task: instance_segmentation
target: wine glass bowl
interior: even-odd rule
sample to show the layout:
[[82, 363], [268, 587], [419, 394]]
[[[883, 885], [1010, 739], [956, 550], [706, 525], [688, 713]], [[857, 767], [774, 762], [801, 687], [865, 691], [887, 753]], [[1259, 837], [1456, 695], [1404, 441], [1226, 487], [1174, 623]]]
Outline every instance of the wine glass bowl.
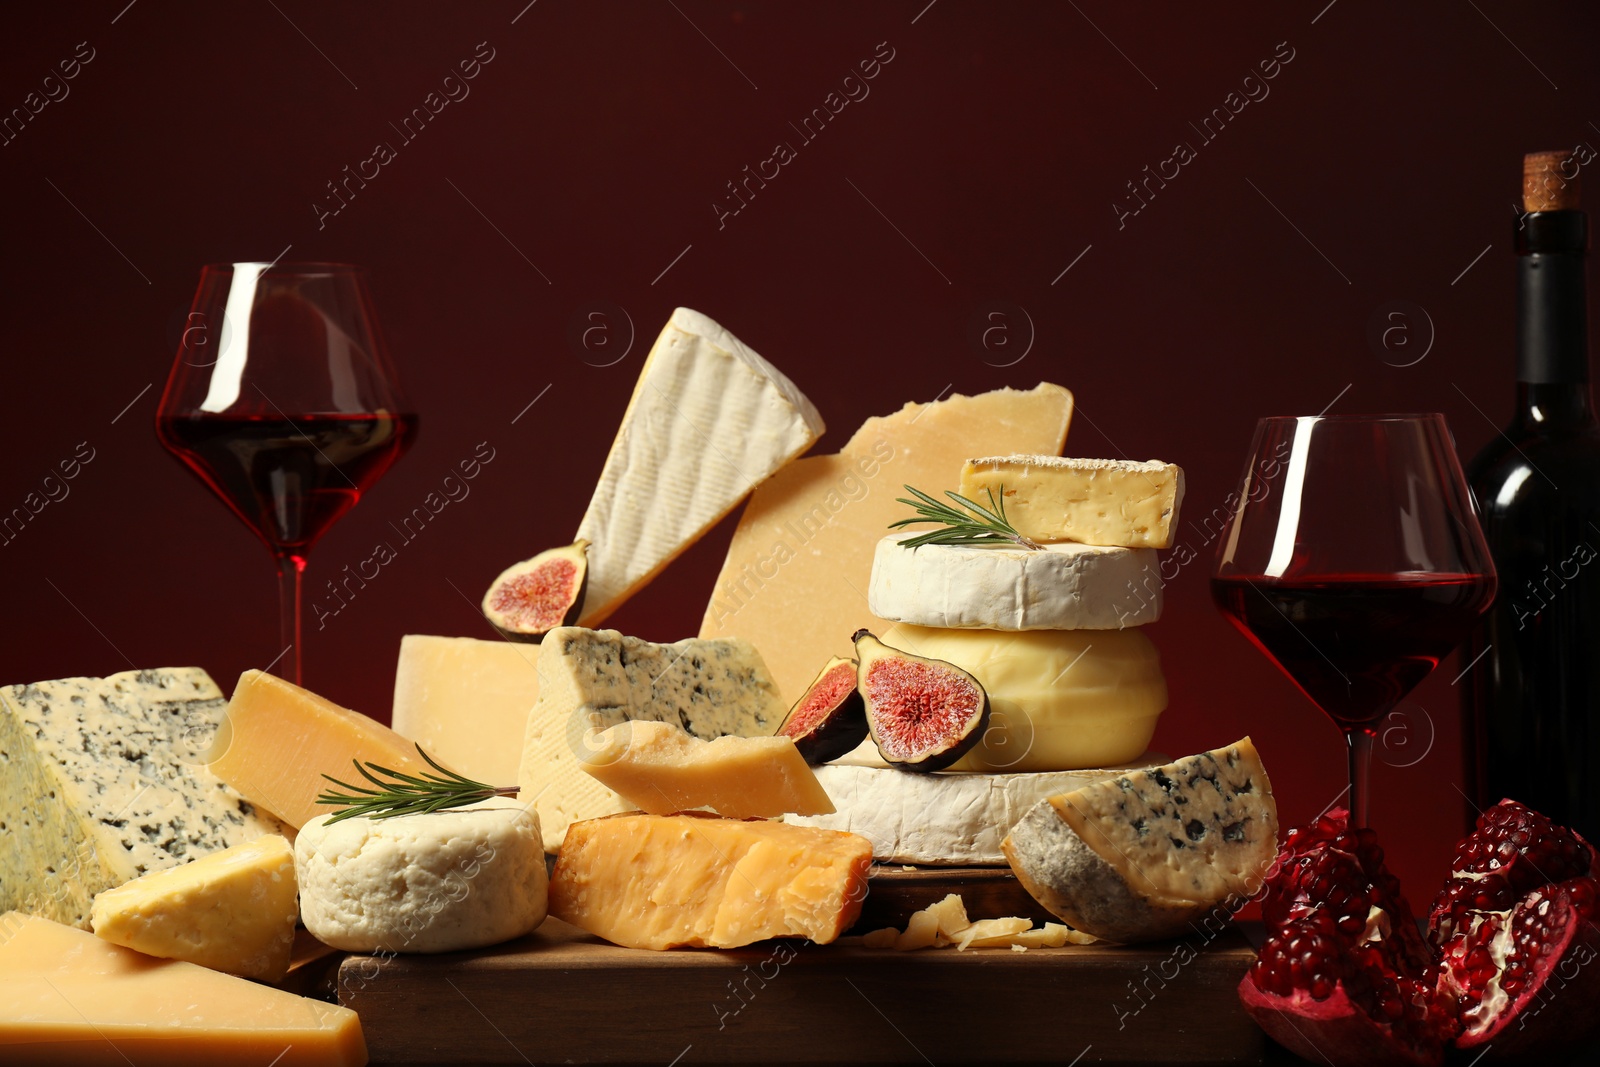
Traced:
[[1444, 419], [1440, 414], [1279, 417], [1260, 419], [1212, 574], [1212, 598], [1228, 618], [1342, 729], [1347, 742], [1352, 819], [1366, 825], [1366, 777], [1372, 738], [1389, 712], [1463, 640], [1495, 594], [1495, 572]]
[[364, 270], [353, 265], [329, 263], [236, 263], [205, 266], [157, 413], [157, 437], [263, 541], [279, 563], [283, 675], [299, 683], [301, 578], [310, 548], [411, 445], [418, 423], [403, 395], [376, 320]]

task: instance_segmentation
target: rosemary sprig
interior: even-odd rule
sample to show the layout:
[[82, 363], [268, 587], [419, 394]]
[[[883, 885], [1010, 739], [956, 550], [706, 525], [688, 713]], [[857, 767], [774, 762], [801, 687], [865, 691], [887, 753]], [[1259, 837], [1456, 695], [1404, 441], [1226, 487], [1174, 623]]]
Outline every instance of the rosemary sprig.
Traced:
[[945, 495], [967, 510], [961, 511], [909, 485], [904, 488], [917, 499], [897, 498], [897, 501], [913, 508], [918, 514], [890, 523], [890, 529], [926, 522], [940, 524], [943, 528], [926, 532], [900, 543], [913, 549], [929, 544], [983, 547], [1001, 547], [1012, 544], [1037, 551], [1041, 546], [1016, 530], [1006, 518], [1003, 501], [1004, 487], [998, 500], [993, 489], [986, 489], [991, 506], [987, 508], [953, 491], [947, 490]]
[[[497, 796], [513, 796], [520, 790], [517, 786], [496, 787], [475, 781], [442, 767], [417, 744], [418, 755], [441, 774], [423, 773], [419, 778], [368, 762], [364, 768], [360, 760], [351, 760], [358, 773], [378, 789], [354, 786], [326, 774], [321, 776], [350, 793], [328, 791], [317, 796], [317, 804], [346, 807], [328, 820], [328, 825], [353, 817], [387, 818], [405, 815], [430, 813], [449, 808], [464, 806]], [[375, 775], [385, 775], [393, 781], [385, 781]]]

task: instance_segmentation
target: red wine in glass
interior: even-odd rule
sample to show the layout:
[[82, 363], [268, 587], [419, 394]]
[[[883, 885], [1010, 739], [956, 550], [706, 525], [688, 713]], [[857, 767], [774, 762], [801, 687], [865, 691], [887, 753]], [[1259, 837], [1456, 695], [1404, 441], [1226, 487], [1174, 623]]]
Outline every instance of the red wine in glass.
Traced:
[[280, 647], [277, 674], [301, 682], [301, 589], [307, 553], [320, 536], [358, 501], [414, 441], [418, 421], [403, 398], [374, 316], [363, 270], [347, 264], [236, 264], [206, 266], [157, 415], [160, 441], [260, 537], [277, 560], [280, 579]]
[[1212, 576], [1212, 598], [1229, 619], [1341, 728], [1346, 738], [1352, 820], [1367, 826], [1367, 779], [1371, 742], [1388, 713], [1464, 639], [1495, 596], [1495, 575], [1442, 415], [1431, 414], [1261, 419]]

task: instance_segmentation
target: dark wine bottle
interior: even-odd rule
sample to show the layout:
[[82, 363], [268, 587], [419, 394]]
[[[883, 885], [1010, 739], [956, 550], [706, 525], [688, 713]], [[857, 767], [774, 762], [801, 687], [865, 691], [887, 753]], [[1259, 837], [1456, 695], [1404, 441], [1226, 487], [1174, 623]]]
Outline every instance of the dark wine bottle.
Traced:
[[1595, 840], [1600, 839], [1600, 473], [1600, 437], [1589, 386], [1584, 269], [1588, 220], [1579, 207], [1578, 158], [1564, 151], [1524, 157], [1524, 212], [1515, 231], [1518, 277], [1518, 377], [1514, 420], [1469, 463], [1467, 472], [1500, 580], [1497, 601], [1462, 652], [1463, 753], [1472, 803], [1480, 809], [1510, 796]]

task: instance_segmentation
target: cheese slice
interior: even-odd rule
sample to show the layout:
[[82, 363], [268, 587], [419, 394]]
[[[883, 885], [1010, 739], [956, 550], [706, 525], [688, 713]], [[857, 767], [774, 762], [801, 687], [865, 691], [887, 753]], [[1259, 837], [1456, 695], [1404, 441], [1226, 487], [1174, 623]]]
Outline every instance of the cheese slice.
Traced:
[[158, 960], [47, 920], [12, 912], [0, 915], [0, 1063], [11, 1065], [70, 1064], [82, 1067], [214, 1067], [218, 1064], [272, 1064], [276, 1067], [361, 1067], [368, 1059], [359, 1019], [353, 1011], [180, 961]]
[[727, 514], [758, 485], [808, 447], [825, 431], [824, 423], [814, 406], [788, 378], [711, 318], [686, 308], [677, 308], [647, 357], [576, 538], [589, 540], [587, 590], [579, 623], [595, 626]]
[[1003, 866], [1007, 863], [1000, 842], [1024, 813], [1041, 800], [1123, 773], [1121, 768], [1026, 773], [924, 772], [838, 763], [815, 768], [815, 776], [837, 809], [836, 813], [810, 816], [785, 815], [785, 823], [856, 833], [872, 842], [874, 859], [883, 863], [941, 866]]
[[988, 694], [992, 710], [990, 722], [977, 745], [952, 768], [998, 772], [1066, 770], [1126, 765], [1145, 752], [1169, 697], [1157, 650], [1140, 627], [1123, 630], [1024, 631], [960, 630], [897, 624], [879, 636], [885, 643], [915, 655], [948, 661], [975, 676]]
[[165, 870], [211, 852], [286, 830], [281, 823], [260, 811], [203, 765], [203, 756], [223, 716], [224, 696], [209, 676], [197, 667], [123, 672], [104, 678], [76, 678], [0, 688], [0, 910], [16, 909], [88, 929], [92, 896], [151, 871]]
[[833, 941], [855, 922], [866, 894], [871, 844], [856, 835], [769, 822], [748, 822], [691, 814], [625, 815], [574, 823], [556, 863], [550, 887], [551, 914], [614, 943], [631, 948], [736, 947], [773, 937], [805, 937], [821, 944]]
[[1277, 853], [1277, 814], [1270, 781], [1248, 736], [1232, 745], [1157, 767], [1132, 771], [1038, 803], [1012, 829], [1002, 846], [1018, 879], [1042, 905], [1074, 927], [1110, 941], [1125, 943], [1173, 937], [1209, 913], [1228, 914], [1242, 906], [1259, 888]]
[[208, 768], [250, 800], [296, 828], [331, 809], [316, 802], [316, 797], [330, 787], [324, 773], [349, 782], [356, 773], [352, 761], [369, 762], [410, 775], [432, 770], [418, 756], [415, 744], [367, 716], [339, 706], [321, 696], [264, 672], [250, 669], [242, 674], [207, 758]]
[[1044, 455], [1016, 455], [969, 460], [961, 471], [960, 494], [988, 507], [990, 491], [1003, 504], [1008, 521], [1021, 533], [1035, 541], [1070, 541], [1094, 545], [1161, 549], [1170, 547], [1184, 492], [1183, 471], [1176, 465], [1155, 461], [1062, 458]]
[[592, 731], [581, 748], [582, 770], [638, 808], [650, 814], [668, 814], [702, 807], [733, 818], [767, 818], [793, 812], [808, 815], [832, 814], [835, 807], [790, 738], [724, 736], [708, 742], [694, 737], [673, 723], [628, 720], [602, 731]]
[[407, 635], [402, 638], [395, 680], [392, 726], [397, 733], [420, 744], [430, 756], [462, 774], [479, 781], [499, 785], [515, 783], [529, 713], [538, 699], [537, 645], [496, 639]]
[[700, 637], [741, 637], [761, 648], [780, 690], [792, 703], [831, 656], [852, 656], [851, 635], [862, 627], [879, 634], [886, 624], [870, 612], [868, 593], [874, 550], [892, 522], [912, 512], [898, 501], [907, 483], [936, 496], [958, 484], [962, 465], [971, 455], [1010, 452], [1059, 452], [1073, 411], [1071, 393], [1047, 382], [1025, 392], [1006, 388], [970, 397], [957, 394], [931, 403], [911, 403], [891, 415], [868, 419], [838, 454], [804, 458], [786, 467], [756, 491], [741, 518], [700, 628]]
[[270, 835], [210, 854], [177, 868], [155, 872], [96, 895], [90, 915], [94, 933], [105, 940], [156, 957], [181, 960], [264, 982], [279, 982], [288, 971], [299, 914], [293, 849], [285, 837]]
[[1157, 551], [1070, 543], [1043, 544], [1042, 549], [927, 544], [912, 549], [902, 545], [917, 534], [902, 532], [880, 539], [875, 552], [868, 595], [870, 609], [879, 618], [933, 627], [1007, 630], [1118, 629], [1157, 622], [1164, 602]]
[[744, 641], [690, 639], [671, 644], [654, 644], [610, 630], [563, 627], [550, 631], [539, 648], [540, 699], [529, 715], [518, 779], [521, 800], [536, 804], [548, 852], [558, 849], [570, 823], [626, 810], [632, 806], [581, 768], [590, 730], [609, 728], [627, 720], [670, 722], [703, 741], [725, 736], [766, 736], [772, 734], [787, 712], [759, 653]]

